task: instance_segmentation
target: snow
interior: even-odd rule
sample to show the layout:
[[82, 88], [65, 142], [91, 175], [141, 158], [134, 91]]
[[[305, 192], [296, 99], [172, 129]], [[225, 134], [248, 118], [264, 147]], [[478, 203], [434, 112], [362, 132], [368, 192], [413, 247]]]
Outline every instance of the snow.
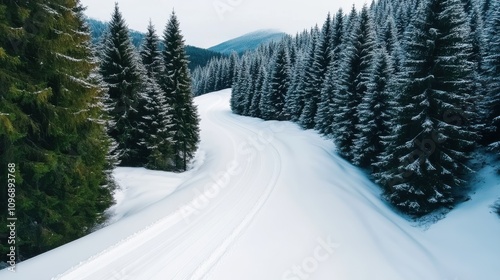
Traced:
[[186, 173], [178, 174], [135, 168], [117, 168], [114, 173], [121, 188], [114, 194], [118, 203], [108, 211], [112, 217], [108, 225], [87, 236], [19, 264], [16, 273], [0, 270], [0, 279], [161, 279], [270, 280], [325, 279], [356, 280], [360, 279], [409, 280], [500, 279], [500, 241], [500, 221], [490, 207], [500, 195], [500, 180], [490, 165], [479, 171], [475, 192], [470, 201], [461, 204], [442, 219], [427, 227], [417, 226], [396, 214], [380, 197], [380, 189], [369, 181], [365, 174], [335, 154], [335, 146], [312, 131], [304, 131], [290, 122], [265, 121], [233, 115], [229, 108], [230, 90], [224, 90], [195, 98], [201, 117], [201, 144], [194, 166]]

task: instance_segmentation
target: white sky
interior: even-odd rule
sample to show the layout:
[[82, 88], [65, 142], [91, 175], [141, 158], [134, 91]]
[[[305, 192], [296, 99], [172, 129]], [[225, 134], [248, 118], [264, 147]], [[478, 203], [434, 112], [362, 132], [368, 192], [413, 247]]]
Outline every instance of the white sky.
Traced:
[[145, 31], [150, 18], [159, 33], [163, 32], [164, 27], [173, 8], [180, 21], [180, 26], [187, 44], [207, 48], [222, 42], [259, 29], [276, 29], [290, 34], [294, 34], [317, 24], [321, 25], [324, 21], [328, 12], [335, 14], [339, 7], [343, 8], [345, 12], [349, 12], [353, 3], [359, 11], [365, 2], [370, 3], [372, 0], [309, 0], [305, 1], [293, 0], [81, 0], [82, 5], [87, 6], [86, 14], [90, 17], [109, 22], [115, 1], [119, 3], [120, 10], [130, 28], [139, 31]]

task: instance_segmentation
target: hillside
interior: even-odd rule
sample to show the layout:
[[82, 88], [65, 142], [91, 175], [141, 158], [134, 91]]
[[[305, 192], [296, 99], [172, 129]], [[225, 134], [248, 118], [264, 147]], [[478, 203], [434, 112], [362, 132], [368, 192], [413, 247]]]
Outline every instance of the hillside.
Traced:
[[286, 34], [282, 32], [280, 32], [273, 30], [260, 30], [258, 31], [252, 32], [219, 44], [215, 46], [208, 48], [209, 50], [221, 53], [228, 54], [232, 52], [242, 53], [249, 50], [254, 50], [259, 46], [263, 44], [281, 40]]

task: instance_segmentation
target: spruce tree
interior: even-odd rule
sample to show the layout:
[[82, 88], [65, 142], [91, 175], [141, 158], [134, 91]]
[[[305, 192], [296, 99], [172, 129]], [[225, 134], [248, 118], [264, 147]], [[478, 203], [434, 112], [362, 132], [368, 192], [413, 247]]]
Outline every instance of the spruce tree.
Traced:
[[335, 91], [335, 87], [339, 65], [341, 58], [344, 40], [344, 16], [341, 8], [336, 14], [334, 23], [332, 29], [333, 31], [331, 43], [330, 61], [325, 76], [325, 81], [322, 86], [321, 97], [321, 101], [318, 107], [318, 111], [315, 118], [316, 128], [321, 134], [328, 136], [332, 135], [334, 118], [333, 111], [333, 92]]
[[249, 116], [261, 118], [259, 117], [262, 117], [262, 113], [260, 109], [260, 104], [263, 93], [264, 94], [267, 92], [267, 88], [265, 86], [267, 85], [266, 81], [268, 76], [267, 71], [265, 66], [261, 65], [259, 70], [257, 79], [256, 84], [256, 90], [251, 101], [250, 107], [249, 110]]
[[305, 65], [303, 79], [301, 88], [303, 89], [301, 93], [303, 102], [303, 107], [300, 113], [299, 123], [302, 127], [306, 129], [310, 129], [314, 128], [314, 117], [316, 113], [319, 100], [319, 92], [318, 84], [320, 84], [317, 78], [317, 72], [315, 72], [316, 50], [318, 48], [319, 34], [317, 26], [312, 32], [312, 40], [309, 46], [307, 61]]
[[255, 95], [259, 87], [257, 83], [258, 74], [260, 66], [260, 60], [261, 60], [259, 56], [255, 56], [251, 58], [250, 63], [247, 74], [248, 76], [246, 81], [247, 83], [245, 87], [247, 90], [243, 97], [243, 105], [242, 103], [243, 110], [242, 115], [246, 116], [250, 116], [250, 112], [254, 95]]
[[467, 164], [476, 136], [469, 121], [473, 113], [467, 110], [471, 107], [471, 94], [473, 63], [469, 62], [471, 47], [469, 25], [460, 0], [429, 0], [422, 5], [417, 17], [408, 32], [409, 39], [406, 44], [407, 58], [403, 66], [403, 71], [401, 79], [402, 87], [398, 96], [393, 136], [384, 172], [377, 174], [386, 189], [386, 196], [392, 204], [402, 211], [414, 216], [421, 216], [441, 207], [451, 207], [461, 193], [470, 170]]
[[118, 151], [121, 162], [120, 164], [126, 166], [142, 166], [146, 160], [142, 155], [143, 150], [140, 145], [140, 135], [138, 129], [138, 124], [142, 117], [137, 110], [139, 103], [144, 104], [142, 100], [143, 79], [138, 58], [129, 36], [129, 31], [116, 3], [108, 29], [107, 36], [105, 40], [100, 69], [100, 73], [108, 88], [109, 103], [110, 113], [113, 119], [114, 126], [110, 130], [110, 135], [118, 144]]
[[247, 66], [248, 62], [245, 56], [241, 61], [240, 65], [237, 68], [235, 79], [233, 83], [232, 91], [230, 101], [230, 106], [232, 111], [236, 114], [242, 115], [245, 110], [244, 106], [244, 102], [245, 96], [247, 92], [247, 88], [249, 83], [248, 80], [250, 77], [249, 71]]
[[388, 53], [391, 57], [393, 62], [394, 72], [400, 72], [400, 67], [404, 58], [402, 47], [400, 41], [398, 37], [398, 33], [395, 21], [393, 15], [389, 14], [386, 21], [381, 33], [379, 37], [380, 44], [384, 45]]
[[500, 2], [491, 3], [489, 19], [486, 25], [486, 33], [488, 36], [486, 56], [484, 60], [484, 68], [486, 76], [486, 90], [485, 97], [486, 117], [487, 127], [490, 129], [484, 134], [485, 141], [493, 151], [500, 153], [500, 39], [498, 35], [500, 31]]
[[146, 78], [144, 96], [145, 104], [141, 109], [145, 111], [140, 122], [141, 134], [141, 145], [146, 149], [147, 163], [147, 167], [153, 169], [164, 170], [168, 170], [172, 169], [172, 154], [171, 147], [172, 135], [171, 130], [172, 108], [168, 102], [165, 92], [160, 87], [158, 83], [163, 70], [161, 57], [160, 42], [154, 27], [150, 21], [147, 31], [140, 53], [143, 65], [146, 71]]
[[[26, 259], [71, 241], [88, 233], [98, 223], [104, 221], [103, 211], [112, 203], [111, 190], [112, 183], [106, 176], [107, 161], [106, 156], [110, 142], [106, 135], [102, 121], [103, 109], [101, 105], [102, 91], [92, 81], [91, 74], [95, 71], [89, 31], [85, 24], [82, 7], [78, 1], [35, 1], [0, 1], [0, 88], [3, 92], [0, 96], [0, 164], [6, 167], [11, 163], [15, 164], [17, 246], [20, 260]], [[0, 173], [0, 180], [7, 183], [7, 175], [5, 167]], [[2, 196], [0, 207], [5, 210], [7, 199]], [[0, 211], [0, 219], [5, 221], [7, 211]], [[6, 247], [2, 244], [0, 250], [5, 257]], [[7, 228], [1, 227], [0, 234], [5, 235]]]
[[297, 59], [296, 63], [293, 67], [291, 73], [291, 83], [288, 91], [285, 98], [285, 110], [287, 118], [288, 119], [294, 122], [298, 122], [304, 105], [304, 98], [303, 91], [304, 81], [305, 65], [307, 61], [306, 56], [302, 51], [301, 53], [297, 55]]
[[358, 22], [354, 26], [346, 42], [345, 55], [338, 72], [338, 81], [335, 88], [333, 99], [334, 120], [333, 137], [340, 154], [350, 160], [354, 159], [353, 148], [354, 142], [358, 133], [359, 115], [357, 111], [359, 105], [362, 101], [366, 93], [371, 76], [374, 63], [374, 53], [376, 45], [376, 37], [371, 16], [366, 5], [362, 9]]
[[377, 51], [375, 59], [375, 66], [369, 83], [367, 87], [367, 91], [357, 109], [359, 117], [359, 122], [357, 126], [358, 133], [354, 144], [354, 155], [353, 162], [358, 165], [365, 168], [370, 167], [384, 151], [385, 147], [385, 136], [390, 135], [392, 124], [392, 116], [391, 111], [393, 104], [391, 101], [393, 97], [388, 91], [388, 85], [393, 76], [394, 71], [391, 58], [384, 46]]
[[268, 91], [263, 93], [260, 101], [261, 103], [260, 109], [262, 117], [267, 120], [286, 120], [284, 108], [285, 108], [285, 100], [290, 82], [290, 63], [286, 45], [282, 42], [279, 46], [275, 56], [270, 79]]
[[194, 104], [191, 88], [191, 80], [184, 45], [184, 40], [180, 30], [178, 18], [173, 11], [163, 33], [163, 43], [165, 48], [162, 52], [164, 67], [163, 74], [160, 83], [161, 88], [166, 94], [166, 98], [173, 110], [173, 114], [171, 119], [172, 141], [173, 163], [173, 170], [178, 171], [183, 171], [187, 170], [187, 165], [193, 158], [198, 146], [200, 140], [199, 131], [199, 119], [196, 106]]

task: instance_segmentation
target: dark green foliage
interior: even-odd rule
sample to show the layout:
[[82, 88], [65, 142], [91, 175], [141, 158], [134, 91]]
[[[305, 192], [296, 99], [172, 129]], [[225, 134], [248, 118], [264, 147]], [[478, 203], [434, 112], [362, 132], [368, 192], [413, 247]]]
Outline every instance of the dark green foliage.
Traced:
[[490, 17], [486, 24], [486, 30], [488, 40], [484, 62], [484, 66], [486, 85], [485, 99], [486, 111], [486, 122], [488, 129], [484, 135], [484, 140], [495, 153], [500, 153], [500, 35], [500, 2], [495, 2], [490, 9]]
[[193, 95], [191, 89], [191, 80], [184, 45], [183, 37], [180, 32], [179, 23], [175, 14], [176, 13], [172, 13], [163, 35], [163, 43], [165, 48], [162, 52], [162, 56], [164, 67], [160, 82], [161, 89], [165, 92], [167, 102], [172, 105], [173, 112], [170, 126], [172, 133], [173, 170], [178, 171], [183, 171], [187, 170], [187, 165], [193, 158], [199, 142], [199, 119], [197, 111], [193, 101]]
[[270, 77], [268, 90], [262, 93], [262, 96], [260, 100], [260, 111], [262, 118], [270, 120], [285, 120], [285, 110], [284, 112], [286, 94], [287, 94], [290, 81], [290, 63], [288, 53], [285, 44], [280, 44], [275, 56], [273, 70]]
[[467, 163], [476, 138], [470, 123], [472, 112], [468, 111], [472, 104], [471, 92], [473, 63], [469, 62], [471, 46], [469, 26], [461, 4], [459, 0], [430, 0], [424, 5], [408, 34], [409, 38], [406, 49], [408, 55], [401, 74], [402, 90], [398, 98], [399, 106], [396, 110], [396, 119], [391, 146], [386, 149], [392, 153], [386, 159], [389, 165], [385, 167], [386, 172], [382, 180], [389, 201], [404, 212], [416, 216], [422, 216], [441, 207], [451, 207], [463, 191], [467, 177], [470, 172]]
[[242, 59], [241, 63], [238, 67], [237, 73], [236, 73], [231, 95], [230, 104], [231, 109], [234, 113], [242, 115], [245, 110], [244, 100], [247, 93], [249, 82], [247, 82], [250, 77], [248, 66], [248, 62], [246, 59]]
[[362, 101], [366, 94], [370, 80], [374, 63], [374, 55], [376, 40], [374, 28], [372, 19], [367, 7], [364, 6], [357, 22], [353, 27], [349, 39], [347, 39], [344, 58], [339, 69], [338, 80], [335, 90], [333, 100], [334, 107], [333, 111], [334, 117], [333, 137], [340, 154], [348, 159], [352, 160], [355, 155], [353, 152], [354, 142], [358, 133], [359, 115], [357, 110], [359, 105]]
[[146, 163], [142, 153], [144, 149], [140, 145], [140, 137], [138, 129], [138, 123], [140, 122], [142, 111], [138, 111], [139, 104], [143, 105], [145, 101], [141, 100], [142, 96], [143, 84], [140, 67], [140, 63], [130, 40], [128, 29], [116, 3], [105, 41], [100, 68], [100, 72], [108, 90], [108, 96], [107, 105], [113, 120], [113, 124], [109, 130], [109, 134], [118, 144], [117, 151], [122, 166], [141, 166]]
[[334, 106], [333, 101], [334, 97], [333, 95], [335, 88], [339, 64], [341, 60], [344, 40], [344, 16], [341, 8], [337, 13], [332, 28], [332, 32], [331, 45], [329, 53], [329, 64], [327, 68], [327, 72], [325, 74], [325, 81], [323, 84], [321, 94], [321, 100], [318, 106], [318, 111], [315, 117], [316, 129], [324, 135], [329, 136], [333, 134], [333, 128], [334, 116], [333, 112]]
[[[112, 183], [106, 175], [106, 169], [110, 168], [107, 156], [110, 143], [101, 120], [104, 111], [100, 104], [102, 92], [90, 77], [96, 67], [90, 47], [90, 35], [84, 24], [83, 10], [78, 1], [55, 0], [51, 1], [0, 1], [0, 167], [0, 181], [7, 182], [5, 171], [8, 163], [16, 163], [16, 190], [17, 244], [20, 259], [25, 259], [49, 250], [87, 234], [98, 223], [104, 220], [103, 212], [112, 203], [111, 190]], [[6, 200], [2, 191], [0, 208], [6, 210]], [[1, 222], [6, 225], [6, 211], [0, 211]], [[3, 239], [0, 246], [1, 256], [6, 256]], [[0, 234], [4, 235], [7, 228], [2, 226]]]
[[140, 139], [144, 157], [148, 159], [146, 166], [151, 169], [164, 170], [170, 170], [173, 168], [172, 164], [172, 140], [171, 121], [173, 112], [171, 104], [169, 104], [165, 93], [160, 87], [158, 83], [161, 77], [163, 69], [160, 48], [160, 41], [151, 22], [150, 22], [141, 50], [141, 57], [142, 63], [146, 71], [144, 93], [144, 104], [140, 104], [139, 110], [143, 110], [141, 122], [139, 122], [140, 134]]
[[[324, 83], [327, 71], [331, 63], [333, 49], [336, 47], [333, 43], [333, 29], [331, 17], [329, 13], [324, 23], [318, 40], [314, 49], [314, 54], [311, 53], [313, 61], [311, 68], [305, 69], [306, 72], [304, 90], [304, 107], [302, 111], [300, 122], [303, 127], [307, 129], [315, 128], [322, 131], [322, 125], [317, 123], [318, 120], [318, 108], [321, 109], [320, 105], [329, 101], [327, 94], [321, 96], [321, 89]], [[326, 110], [323, 106], [323, 111]], [[321, 113], [319, 117], [322, 117]]]
[[313, 32], [311, 41], [307, 55], [307, 60], [305, 64], [304, 72], [300, 87], [303, 90], [298, 94], [300, 94], [303, 102], [301, 105], [303, 105], [300, 112], [299, 123], [303, 128], [307, 129], [311, 129], [315, 127], [314, 119], [317, 109], [318, 103], [320, 99], [319, 92], [320, 89], [318, 81], [316, 79], [316, 74], [313, 70], [315, 61], [316, 49], [318, 46], [319, 30], [318, 32], [317, 27]]
[[359, 166], [367, 168], [371, 166], [384, 151], [385, 145], [384, 137], [391, 134], [392, 117], [391, 110], [394, 105], [393, 99], [393, 95], [388, 93], [390, 80], [393, 78], [394, 70], [392, 66], [392, 61], [385, 48], [381, 48], [377, 53], [375, 59], [375, 65], [373, 73], [367, 88], [367, 91], [357, 109], [359, 117], [359, 122], [357, 126], [358, 133], [356, 137], [354, 148], [354, 157], [353, 162]]

